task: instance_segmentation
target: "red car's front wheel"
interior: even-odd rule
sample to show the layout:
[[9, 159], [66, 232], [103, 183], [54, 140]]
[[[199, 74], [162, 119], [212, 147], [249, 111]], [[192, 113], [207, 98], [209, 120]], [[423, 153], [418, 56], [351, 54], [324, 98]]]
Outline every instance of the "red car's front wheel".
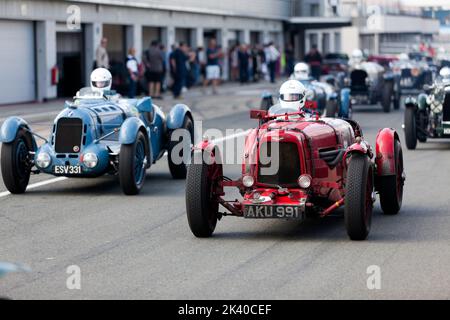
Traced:
[[223, 176], [222, 169], [222, 165], [216, 162], [216, 160], [208, 161], [209, 157], [205, 156], [205, 151], [195, 151], [193, 157], [192, 162], [189, 166], [187, 174], [186, 185], [186, 205], [188, 222], [192, 232], [196, 237], [204, 238], [211, 237], [217, 225], [219, 205], [215, 192], [219, 179]]
[[379, 188], [381, 206], [384, 213], [389, 215], [393, 215], [397, 214], [400, 210], [402, 205], [404, 181], [405, 181], [403, 162], [403, 154], [400, 142], [396, 140], [394, 145], [395, 151], [395, 167], [396, 171], [395, 175], [391, 176], [380, 177]]
[[365, 240], [370, 232], [373, 207], [373, 193], [374, 189], [373, 176], [373, 168], [367, 156], [358, 154], [354, 154], [351, 158], [348, 169], [347, 176], [345, 203], [345, 222], [348, 235], [351, 240]]

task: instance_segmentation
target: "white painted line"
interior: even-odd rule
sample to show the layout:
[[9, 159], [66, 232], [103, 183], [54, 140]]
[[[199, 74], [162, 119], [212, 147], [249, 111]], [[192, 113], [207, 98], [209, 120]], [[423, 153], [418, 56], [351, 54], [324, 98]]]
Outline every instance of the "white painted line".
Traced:
[[[57, 178], [51, 179], [29, 185], [26, 190], [30, 190], [38, 188], [47, 185], [52, 184], [63, 181], [69, 179], [65, 177], [59, 177]], [[222, 138], [216, 139], [211, 142], [215, 143], [218, 143], [229, 140], [241, 137], [246, 135], [250, 133], [250, 128], [249, 130], [230, 135]], [[6, 197], [10, 195], [11, 195], [11, 193], [7, 191], [5, 192], [1, 192], [0, 194], [0, 198]], [[167, 153], [167, 151], [165, 155], [166, 157]]]
[[[55, 183], [69, 179], [65, 177], [59, 177], [57, 178], [51, 179], [40, 182], [33, 184], [29, 185], [26, 190], [30, 190], [34, 189], [47, 185]], [[3, 192], [1, 193], [0, 194], [0, 198], [2, 198], [10, 195], [12, 193], [8, 192]]]

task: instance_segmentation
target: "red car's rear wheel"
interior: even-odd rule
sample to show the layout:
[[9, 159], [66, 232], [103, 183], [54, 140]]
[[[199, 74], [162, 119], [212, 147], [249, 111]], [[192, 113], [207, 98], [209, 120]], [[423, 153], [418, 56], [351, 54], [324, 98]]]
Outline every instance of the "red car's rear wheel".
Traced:
[[397, 214], [400, 210], [402, 205], [403, 193], [404, 179], [403, 154], [400, 142], [396, 140], [394, 145], [395, 151], [395, 162], [396, 174], [393, 176], [379, 177], [379, 189], [381, 206], [384, 213], [389, 215], [393, 215]]
[[367, 156], [358, 154], [354, 154], [351, 158], [348, 169], [347, 177], [345, 201], [345, 222], [348, 235], [353, 240], [365, 240], [369, 234], [371, 225], [373, 206], [373, 192], [374, 188], [373, 177], [373, 168]]
[[204, 157], [206, 151], [195, 151], [193, 157], [192, 162], [189, 166], [187, 174], [186, 187], [186, 203], [188, 223], [192, 232], [196, 237], [205, 238], [212, 236], [216, 226], [218, 218], [219, 205], [216, 193], [218, 183], [223, 175], [222, 165], [214, 159], [219, 154], [211, 153], [213, 161], [208, 161], [210, 155], [209, 154]]

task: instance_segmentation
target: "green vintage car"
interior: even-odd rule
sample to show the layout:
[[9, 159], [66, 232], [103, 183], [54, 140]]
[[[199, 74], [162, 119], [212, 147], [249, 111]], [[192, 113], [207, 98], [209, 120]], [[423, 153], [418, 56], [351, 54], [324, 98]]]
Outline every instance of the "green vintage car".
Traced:
[[406, 99], [405, 106], [406, 106], [405, 115], [404, 129], [407, 148], [411, 150], [416, 149], [418, 141], [424, 143], [430, 138], [450, 138], [450, 68], [443, 68], [440, 73], [440, 77], [433, 85], [424, 87], [426, 93], [420, 94], [417, 98], [409, 97]]

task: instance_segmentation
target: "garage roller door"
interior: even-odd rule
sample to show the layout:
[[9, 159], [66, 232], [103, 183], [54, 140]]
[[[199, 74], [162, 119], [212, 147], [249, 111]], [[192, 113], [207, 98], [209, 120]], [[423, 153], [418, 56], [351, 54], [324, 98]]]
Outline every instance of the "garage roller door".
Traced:
[[34, 27], [32, 22], [25, 22], [0, 20], [0, 43], [2, 47], [0, 51], [0, 104], [6, 104], [32, 101], [36, 98], [35, 89], [35, 72]]

